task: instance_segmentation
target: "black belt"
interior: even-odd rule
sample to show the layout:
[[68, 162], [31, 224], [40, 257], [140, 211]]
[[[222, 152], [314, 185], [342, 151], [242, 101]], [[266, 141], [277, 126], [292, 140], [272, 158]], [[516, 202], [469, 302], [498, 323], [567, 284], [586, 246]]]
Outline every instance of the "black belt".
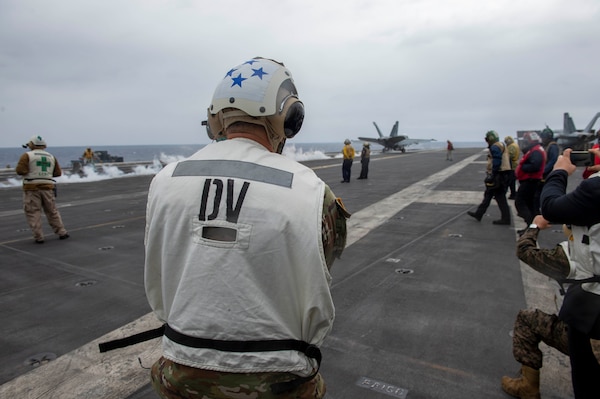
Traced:
[[281, 340], [261, 340], [239, 341], [219, 340], [202, 338], [189, 336], [178, 332], [171, 328], [167, 323], [158, 328], [127, 337], [98, 344], [100, 352], [104, 352], [142, 342], [165, 335], [171, 340], [182, 345], [195, 348], [205, 348], [228, 352], [262, 352], [286, 350], [294, 350], [302, 353], [308, 357], [316, 360], [318, 365], [317, 370], [309, 376], [305, 377], [299, 377], [289, 381], [277, 383], [271, 385], [271, 390], [274, 394], [278, 394], [295, 389], [304, 383], [314, 378], [318, 373], [322, 358], [321, 350], [316, 346], [300, 340], [289, 339]]
[[593, 275], [595, 276], [583, 279], [561, 279], [557, 280], [560, 286], [560, 293], [565, 296], [565, 291], [563, 285], [563, 284], [567, 284], [580, 285], [586, 283], [600, 283], [600, 275]]

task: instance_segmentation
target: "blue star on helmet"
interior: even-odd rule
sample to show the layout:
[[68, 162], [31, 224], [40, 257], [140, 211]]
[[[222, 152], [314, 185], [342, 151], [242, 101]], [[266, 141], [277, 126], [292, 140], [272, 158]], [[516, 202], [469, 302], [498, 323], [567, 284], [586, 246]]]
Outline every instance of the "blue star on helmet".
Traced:
[[262, 78], [263, 76], [269, 74], [266, 72], [264, 72], [262, 67], [258, 69], [251, 69], [253, 70], [253, 74], [250, 76], [258, 76], [262, 81]]
[[225, 76], [226, 77], [231, 77], [233, 74], [237, 69], [238, 68], [233, 68], [227, 72]]
[[247, 61], [243, 64], [245, 65], [246, 64], [252, 65], [257, 62], [259, 61], [257, 60], [253, 60], [255, 59]]
[[239, 73], [237, 77], [232, 77], [232, 80], [233, 82], [231, 86], [232, 87], [236, 85], [237, 85], [240, 87], [242, 87], [242, 82], [245, 80], [247, 80], [247, 78], [243, 78], [241, 73]]

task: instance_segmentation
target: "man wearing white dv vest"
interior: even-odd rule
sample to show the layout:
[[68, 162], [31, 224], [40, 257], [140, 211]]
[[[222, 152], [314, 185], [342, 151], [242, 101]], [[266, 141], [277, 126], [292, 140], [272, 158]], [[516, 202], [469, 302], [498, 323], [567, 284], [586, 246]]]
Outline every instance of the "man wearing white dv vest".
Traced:
[[151, 372], [153, 387], [162, 398], [238, 398], [242, 396], [257, 398], [323, 398], [325, 385], [318, 371], [321, 359], [319, 347], [332, 328], [334, 308], [330, 292], [330, 268], [335, 258], [339, 258], [345, 246], [347, 213], [342, 203], [312, 170], [280, 154], [286, 140], [298, 134], [304, 117], [304, 108], [289, 70], [282, 63], [262, 58], [254, 58], [229, 70], [217, 87], [208, 111], [208, 135], [215, 141], [185, 160], [167, 165], [151, 182], [147, 210], [145, 283], [148, 300], [157, 317], [164, 322], [163, 355], [154, 365]]

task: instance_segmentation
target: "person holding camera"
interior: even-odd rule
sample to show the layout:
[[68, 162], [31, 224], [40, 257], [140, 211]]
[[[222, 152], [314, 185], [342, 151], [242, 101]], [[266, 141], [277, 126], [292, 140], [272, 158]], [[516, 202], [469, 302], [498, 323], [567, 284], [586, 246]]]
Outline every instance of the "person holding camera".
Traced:
[[[586, 179], [593, 174], [600, 171], [600, 157], [596, 155], [592, 155], [592, 160], [591, 164], [586, 166], [582, 175], [583, 178]], [[595, 149], [600, 149], [600, 128], [596, 133], [596, 139], [597, 139], [596, 143], [592, 146], [592, 150]]]
[[[543, 353], [538, 346], [542, 342], [566, 355], [569, 355], [568, 347], [567, 326], [556, 314], [550, 314], [537, 309], [523, 309], [518, 312], [513, 329], [513, 355], [516, 361], [522, 365], [517, 377], [513, 378], [506, 376], [502, 377], [501, 384], [503, 390], [512, 396], [519, 398], [540, 398], [540, 370], [543, 364]], [[518, 239], [516, 253], [518, 258], [534, 270], [558, 281], [568, 278], [571, 272], [568, 245], [571, 234], [570, 229], [562, 228], [568, 240], [558, 243], [553, 249], [540, 248], [537, 241], [539, 232], [552, 226], [541, 215], [537, 215], [531, 224]]]
[[[597, 381], [600, 371], [600, 366], [592, 351], [590, 339], [600, 339], [600, 206], [600, 173], [596, 173], [584, 180], [570, 193], [566, 193], [568, 178], [576, 169], [570, 158], [572, 149], [567, 149], [557, 160], [553, 170], [546, 180], [541, 196], [541, 213], [550, 222], [570, 225], [573, 237], [570, 241], [569, 252], [571, 263], [574, 267], [573, 278], [568, 281], [569, 285], [558, 317], [568, 325], [568, 337], [573, 389], [576, 399], [600, 398], [600, 386]], [[599, 150], [592, 150], [594, 154], [598, 155]]]
[[486, 133], [485, 139], [488, 145], [489, 152], [487, 159], [487, 165], [485, 183], [486, 187], [483, 200], [475, 211], [467, 211], [468, 215], [480, 221], [490, 204], [493, 197], [495, 199], [501, 212], [501, 218], [493, 221], [493, 224], [502, 225], [511, 225], [510, 211], [506, 197], [509, 181], [509, 173], [511, 169], [508, 151], [504, 143], [499, 140], [498, 134], [495, 131], [491, 130]]

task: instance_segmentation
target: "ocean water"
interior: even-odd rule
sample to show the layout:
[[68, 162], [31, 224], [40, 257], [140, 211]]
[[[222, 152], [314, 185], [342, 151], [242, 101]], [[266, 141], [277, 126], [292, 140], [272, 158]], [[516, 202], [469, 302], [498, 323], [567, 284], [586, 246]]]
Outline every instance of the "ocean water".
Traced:
[[[123, 157], [125, 162], [136, 162], [140, 161], [149, 162], [156, 160], [167, 163], [189, 157], [204, 146], [203, 144], [195, 144], [191, 145], [138, 145], [116, 146], [105, 146], [91, 147], [95, 151], [107, 151], [110, 155]], [[326, 153], [340, 152], [344, 144], [336, 143], [300, 143], [294, 144], [288, 142], [284, 149], [284, 154], [300, 161], [310, 159], [318, 159], [322, 157], [327, 157]], [[72, 161], [80, 160], [86, 147], [72, 147], [48, 147], [48, 151], [56, 157], [61, 167], [69, 168]], [[27, 150], [19, 147], [12, 148], [0, 148], [0, 168], [14, 168], [20, 156]]]
[[[64, 174], [56, 180], [60, 183], [74, 183], [88, 181], [94, 181], [138, 175], [155, 174], [162, 168], [162, 164], [166, 164], [187, 158], [204, 146], [200, 144], [193, 145], [147, 145], [105, 146], [91, 147], [95, 151], [107, 151], [110, 155], [123, 157], [125, 162], [145, 162], [149, 164], [135, 167], [131, 173], [124, 173], [116, 167], [106, 167], [96, 170], [90, 167], [85, 167], [85, 176]], [[299, 162], [318, 159], [341, 158], [342, 143], [295, 143], [288, 141], [282, 154]], [[71, 146], [69, 147], [48, 147], [48, 151], [54, 155], [63, 169], [67, 172], [73, 161], [79, 161], [86, 147]], [[0, 148], [0, 168], [14, 168], [20, 157], [26, 150], [18, 147], [12, 148]], [[445, 141], [435, 141], [408, 146], [406, 151], [445, 149]], [[455, 148], [463, 148], [484, 147], [483, 143], [465, 142], [454, 143]], [[20, 179], [10, 179], [5, 182], [0, 182], [0, 187], [10, 187], [22, 184]], [[382, 148], [374, 143], [371, 148], [373, 154], [380, 152]], [[359, 155], [362, 143], [357, 141], [352, 143]]]

